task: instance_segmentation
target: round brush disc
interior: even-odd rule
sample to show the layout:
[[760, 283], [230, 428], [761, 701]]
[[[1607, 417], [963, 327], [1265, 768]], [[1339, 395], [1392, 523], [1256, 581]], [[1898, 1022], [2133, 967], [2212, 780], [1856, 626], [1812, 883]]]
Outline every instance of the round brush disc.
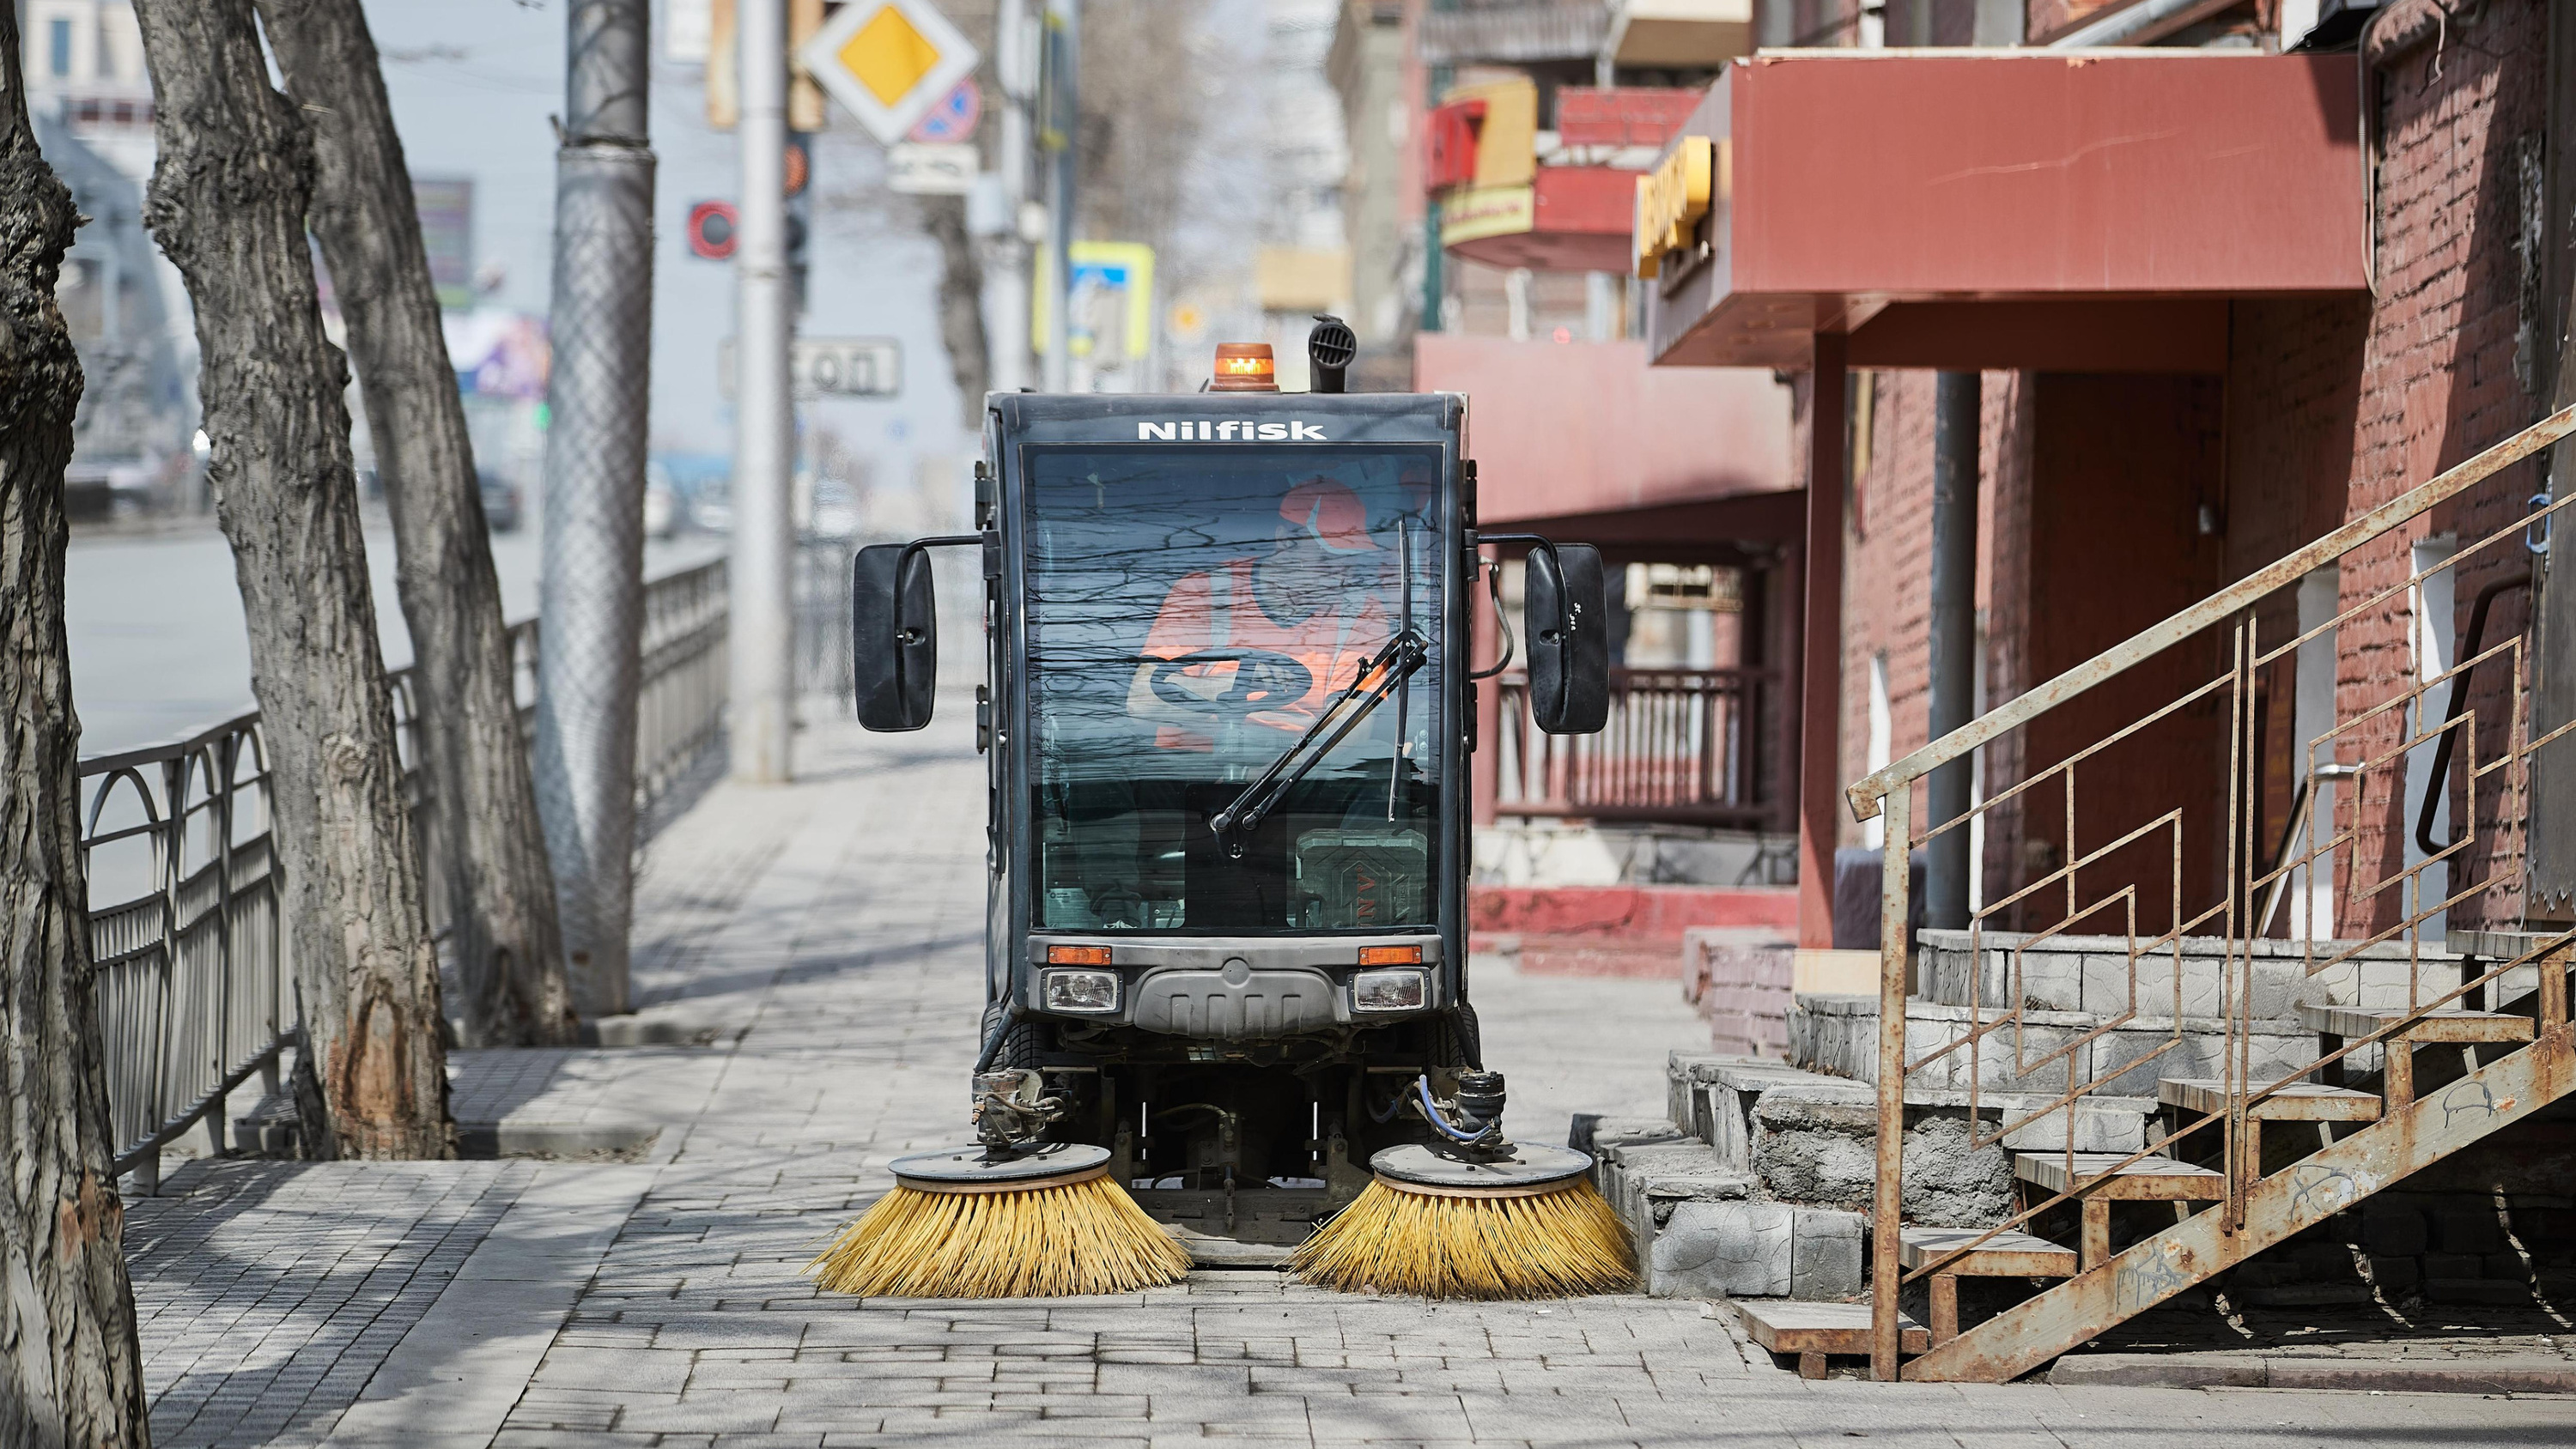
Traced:
[[1050, 1143], [998, 1160], [989, 1160], [982, 1146], [970, 1146], [911, 1155], [896, 1159], [890, 1166], [900, 1184], [926, 1192], [965, 1193], [1030, 1190], [1090, 1180], [1105, 1175], [1110, 1151], [1090, 1144]]
[[1593, 1166], [1593, 1158], [1570, 1148], [1518, 1143], [1509, 1157], [1485, 1161], [1452, 1149], [1407, 1143], [1374, 1153], [1369, 1165], [1379, 1179], [1398, 1189], [1434, 1195], [1483, 1196], [1535, 1195], [1560, 1189], [1585, 1176]]

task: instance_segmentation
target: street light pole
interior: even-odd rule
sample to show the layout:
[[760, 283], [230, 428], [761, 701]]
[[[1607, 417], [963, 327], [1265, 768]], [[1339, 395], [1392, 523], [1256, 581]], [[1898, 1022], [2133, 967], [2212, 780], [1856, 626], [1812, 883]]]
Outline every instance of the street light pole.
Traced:
[[736, 446], [733, 485], [734, 528], [730, 569], [730, 775], [743, 783], [785, 783], [792, 771], [794, 625], [792, 605], [792, 521], [789, 507], [793, 438], [789, 367], [793, 321], [786, 249], [785, 159], [787, 142], [786, 0], [738, 0], [740, 195], [736, 259], [738, 299]]
[[1044, 385], [1049, 392], [1066, 392], [1071, 386], [1070, 316], [1072, 268], [1070, 257], [1076, 206], [1075, 137], [1079, 122], [1078, 81], [1080, 43], [1080, 0], [1047, 0], [1050, 59], [1054, 62], [1046, 140], [1050, 152], [1049, 195], [1049, 313]]
[[[1001, 94], [1000, 127], [995, 176], [1001, 213], [987, 220], [994, 229], [984, 243], [984, 305], [988, 361], [988, 387], [995, 392], [1017, 392], [1027, 383], [1030, 370], [1028, 246], [1020, 231], [1020, 216], [1029, 191], [1030, 106], [1035, 103], [1026, 0], [1000, 0], [996, 14], [995, 71]], [[969, 410], [980, 415], [983, 399], [966, 399]]]
[[655, 161], [648, 134], [649, 0], [572, 0], [568, 7], [567, 97], [560, 137], [550, 327], [552, 350], [542, 551], [535, 784], [555, 880], [572, 998], [579, 1015], [592, 1018], [630, 1011], [628, 960], [634, 815], [634, 762], [642, 605], [642, 504], [648, 438]]

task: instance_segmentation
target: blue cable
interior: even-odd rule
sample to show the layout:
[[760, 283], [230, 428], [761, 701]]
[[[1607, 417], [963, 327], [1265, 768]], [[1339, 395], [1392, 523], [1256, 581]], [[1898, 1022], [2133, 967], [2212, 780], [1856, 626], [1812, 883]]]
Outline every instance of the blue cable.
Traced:
[[1435, 1131], [1454, 1142], [1471, 1145], [1479, 1142], [1484, 1134], [1464, 1132], [1452, 1127], [1440, 1116], [1430, 1092], [1427, 1073], [1417, 1077], [1417, 1089], [1422, 1114]]

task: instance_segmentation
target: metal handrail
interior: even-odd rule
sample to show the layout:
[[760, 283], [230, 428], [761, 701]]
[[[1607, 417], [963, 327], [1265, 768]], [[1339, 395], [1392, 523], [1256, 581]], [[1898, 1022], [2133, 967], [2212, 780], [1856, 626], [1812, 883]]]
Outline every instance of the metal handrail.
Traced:
[[[252, 711], [170, 741], [81, 760], [82, 858], [89, 888], [88, 926], [117, 1174], [137, 1173], [147, 1194], [157, 1188], [159, 1150], [202, 1121], [222, 1149], [227, 1095], [258, 1072], [273, 1095], [281, 1050], [294, 1040], [298, 1019], [270, 835], [271, 785], [260, 714]], [[720, 737], [726, 694], [726, 565], [721, 559], [647, 584], [636, 776], [640, 801], [647, 806], [684, 776]], [[439, 850], [430, 847], [440, 826], [438, 804], [424, 770], [414, 671], [389, 673], [404, 794], [411, 805], [433, 935], [442, 940], [451, 932]], [[507, 631], [523, 737], [532, 725], [538, 623], [527, 619]]]
[[[2536, 750], [2576, 730], [2576, 723], [2541, 732], [2527, 722], [2528, 640], [2519, 635], [2418, 673], [2410, 689], [2333, 721], [2321, 735], [2287, 741], [2299, 751], [2301, 832], [2273, 851], [2259, 841], [2257, 677], [2310, 643], [2408, 602], [2430, 579], [2490, 550], [2518, 552], [2528, 519], [2517, 519], [2404, 578], [2341, 600], [2333, 618], [2282, 641], [2264, 639], [2257, 604], [2576, 431], [2576, 407], [2559, 412], [1859, 781], [1846, 792], [1856, 817], [1885, 819], [1876, 1074], [1878, 1154], [1874, 1200], [1872, 1359], [1881, 1377], [1897, 1369], [1900, 1285], [1940, 1273], [1990, 1239], [2078, 1196], [2137, 1161], [2204, 1131], [2217, 1132], [2229, 1223], [2240, 1224], [2262, 1164], [2248, 1159], [2250, 1109], [2313, 1072], [2334, 1073], [2348, 1057], [2547, 959], [2539, 980], [2564, 967], [2568, 937], [2553, 932], [2510, 961], [2461, 965], [2456, 988], [2423, 981], [2423, 926], [2482, 891], [2511, 886], [2521, 854], [2468, 871], [2483, 790], [2500, 795], [2488, 818], [2511, 823]], [[2255, 1053], [2256, 938], [2283, 883], [2336, 870], [2351, 851], [2350, 900], [2371, 900], [2395, 891], [2399, 920], [2358, 941], [2318, 940], [2313, 926], [2299, 955], [2300, 981], [2347, 966], [2359, 990], [2363, 952], [2405, 936], [2404, 1003], [2374, 1031], [2304, 1060]], [[1904, 1170], [1904, 1095], [1908, 1075], [1937, 1065], [1965, 1079], [1971, 1148], [1993, 1147], [2014, 1131], [2063, 1113], [2064, 1190], [2032, 1193], [2006, 1220], [1900, 1272]], [[2063, 856], [1971, 910], [1964, 1016], [1920, 1057], [1908, 1053], [1910, 851], [1928, 839], [2003, 810], [2030, 819], [2049, 786], [2063, 793]], [[2234, 621], [2217, 676], [2179, 685], [2170, 699], [2049, 763], [2037, 762], [1956, 819], [1916, 824], [1912, 783], [2146, 661]], [[2196, 1070], [2221, 1080], [2226, 1108], [2177, 1120], [2138, 1149], [2077, 1172], [2074, 1106], [2088, 1095], [2185, 1045], [2185, 942], [2215, 941], [2216, 1011], [2199, 1030], [2223, 1032], [2223, 1060]], [[2351, 781], [2358, 797], [2371, 774], [2404, 771], [2408, 755], [2438, 738], [2459, 740], [2472, 822], [2466, 834], [2428, 857], [2365, 871], [2358, 828], [2311, 804], [2320, 781]], [[2227, 728], [2223, 809], [2190, 798], [2129, 800], [2124, 808], [2153, 815], [2078, 845], [2077, 773], [2114, 767], [2107, 752], [2149, 729], [2178, 727], [2195, 715]], [[2104, 916], [2128, 922], [2127, 1000], [2106, 1002], [2088, 1027], [2034, 1026], [2025, 973], [2032, 946]], [[2424, 701], [2492, 660], [2503, 662], [2502, 750], [2480, 759], [2477, 709], [2433, 722]], [[2055, 912], [2059, 919], [2011, 946], [2011, 973], [1987, 1002], [1987, 934], [2004, 921]], [[2225, 886], [2213, 904], [2186, 906], [2185, 840], [2213, 849]], [[2139, 965], [2171, 952], [2172, 1002], [2141, 1007]], [[1990, 1127], [1979, 1099], [2014, 1090], [2049, 1100], [2035, 1109], [2011, 1105]], [[2123, 1027], [2143, 1040], [2104, 1061], [2086, 1050]], [[2130, 851], [2156, 851], [2154, 863], [2120, 863]], [[2576, 503], [2574, 495], [2548, 503], [2537, 518]], [[2345, 744], [2358, 744], [2359, 761], [2336, 758]], [[2170, 923], [2141, 918], [2170, 904]], [[2450, 871], [2436, 890], [2426, 871]]]

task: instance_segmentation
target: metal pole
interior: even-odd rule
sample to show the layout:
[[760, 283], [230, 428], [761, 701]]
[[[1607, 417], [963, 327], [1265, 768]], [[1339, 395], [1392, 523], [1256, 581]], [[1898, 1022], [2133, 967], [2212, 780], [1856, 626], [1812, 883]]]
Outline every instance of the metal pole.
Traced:
[[[1929, 670], [1929, 735], [1934, 739], [1969, 722], [1974, 709], [1975, 589], [1979, 481], [1980, 374], [1946, 370], [1937, 375], [1935, 403]], [[1970, 833], [1964, 825], [1931, 838], [1927, 851], [1926, 925], [1961, 930], [1969, 924]], [[1973, 758], [1964, 756], [1936, 768], [1928, 778], [1927, 832], [1966, 815], [1971, 805]]]
[[[988, 386], [994, 392], [1017, 392], [1030, 381], [1029, 247], [1019, 230], [1022, 209], [1029, 196], [1030, 107], [1034, 102], [1033, 71], [1026, 0], [1000, 0], [996, 23], [996, 73], [1003, 94], [996, 171], [1003, 205], [998, 230], [985, 243], [984, 306], [987, 323]], [[968, 399], [969, 404], [980, 408], [981, 399]]]
[[740, 110], [738, 124], [741, 182], [737, 252], [737, 398], [730, 584], [730, 773], [737, 782], [772, 784], [790, 780], [794, 705], [791, 480], [794, 439], [789, 367], [793, 319], [786, 250], [785, 154], [787, 143], [786, 0], [741, 0], [737, 7]]
[[1070, 315], [1072, 270], [1070, 254], [1075, 222], [1076, 192], [1074, 133], [1079, 117], [1080, 0], [1048, 0], [1049, 52], [1055, 64], [1053, 99], [1054, 114], [1047, 118], [1051, 159], [1049, 183], [1049, 307], [1044, 386], [1050, 392], [1066, 392], [1071, 386]]
[[642, 504], [648, 433], [655, 159], [648, 142], [649, 0], [572, 0], [568, 5], [567, 102], [560, 138], [550, 329], [553, 350], [543, 531], [536, 783], [554, 874], [575, 1007], [586, 1018], [626, 1013], [635, 785], [633, 779], [641, 615]]
[[1872, 1309], [1871, 1352], [1873, 1379], [1886, 1383], [1899, 1377], [1901, 1365], [1900, 1308], [1904, 1094], [1909, 961], [1909, 903], [1911, 831], [1911, 794], [1901, 788], [1885, 797], [1882, 865], [1881, 942], [1878, 1063], [1875, 1090], [1877, 1113], [1871, 1253]]

